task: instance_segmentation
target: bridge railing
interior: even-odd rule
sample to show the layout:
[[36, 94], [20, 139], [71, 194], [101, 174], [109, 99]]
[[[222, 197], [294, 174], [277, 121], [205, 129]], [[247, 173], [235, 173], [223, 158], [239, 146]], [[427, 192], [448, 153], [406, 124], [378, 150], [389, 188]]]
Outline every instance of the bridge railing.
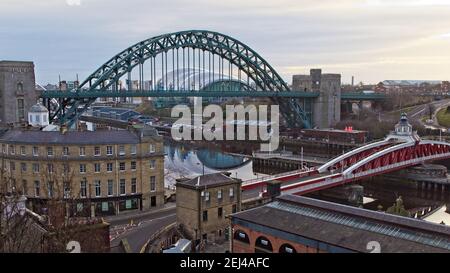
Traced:
[[[295, 186], [295, 184], [286, 186], [280, 190], [286, 194], [291, 193], [299, 193], [324, 186], [329, 185], [333, 185], [333, 184], [342, 182], [344, 180], [343, 176], [338, 176], [340, 177], [332, 178], [326, 178], [325, 180], [315, 183], [308, 182], [306, 181], [298, 183], [298, 187], [291, 188], [293, 187], [291, 186]], [[286, 190], [287, 186], [288, 187], [290, 188]], [[307, 183], [306, 185], [301, 185], [304, 184]]]
[[279, 178], [287, 177], [293, 175], [304, 173], [307, 174], [311, 172], [313, 172], [317, 169], [313, 167], [303, 170], [297, 170], [286, 172], [279, 174], [265, 176], [252, 179], [244, 181], [241, 186], [248, 186], [265, 182], [275, 180]]

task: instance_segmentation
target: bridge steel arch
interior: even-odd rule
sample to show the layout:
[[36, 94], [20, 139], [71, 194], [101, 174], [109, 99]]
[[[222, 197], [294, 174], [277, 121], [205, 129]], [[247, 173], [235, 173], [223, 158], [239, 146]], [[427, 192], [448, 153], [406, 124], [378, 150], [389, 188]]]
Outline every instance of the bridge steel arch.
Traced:
[[374, 142], [363, 146], [350, 151], [335, 158], [320, 166], [317, 170], [319, 173], [323, 173], [329, 171], [333, 168], [339, 168], [349, 166], [355, 163], [380, 150], [393, 143], [388, 140], [383, 140], [381, 141]]
[[[279, 92], [290, 91], [289, 87], [267, 61], [251, 48], [238, 40], [220, 33], [203, 30], [189, 30], [161, 35], [140, 42], [126, 49], [113, 57], [84, 80], [76, 90], [68, 91], [78, 93], [96, 91], [108, 92], [110, 87], [116, 84], [119, 79], [138, 65], [142, 65], [148, 59], [173, 49], [189, 48], [207, 51], [228, 61], [253, 80], [256, 85], [255, 91], [260, 90]], [[58, 119], [60, 123], [71, 125], [97, 98], [64, 98], [60, 103], [58, 110], [51, 114], [51, 121]], [[305, 111], [295, 99], [291, 98], [282, 99], [278, 98], [271, 98], [279, 104], [281, 109], [291, 109], [295, 111], [281, 111], [287, 122], [293, 126], [310, 128], [310, 124]]]

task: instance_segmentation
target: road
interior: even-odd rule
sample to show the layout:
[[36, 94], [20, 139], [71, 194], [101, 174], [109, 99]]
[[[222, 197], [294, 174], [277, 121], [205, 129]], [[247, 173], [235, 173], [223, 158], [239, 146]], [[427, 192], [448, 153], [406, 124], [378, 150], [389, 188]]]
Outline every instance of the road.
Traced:
[[[432, 105], [433, 105], [435, 111], [434, 116], [437, 111], [442, 108], [446, 106], [450, 105], [450, 99], [445, 99], [441, 100], [433, 101], [432, 102], [425, 104], [418, 105], [414, 107], [413, 107], [407, 111], [408, 118], [412, 120], [417, 120], [421, 123], [426, 127], [432, 128], [435, 129], [440, 129], [444, 127], [438, 125], [436, 121], [432, 125], [426, 124], [422, 122], [421, 118], [426, 115], [429, 115], [428, 111], [430, 103]], [[382, 118], [387, 118], [391, 116], [393, 112], [390, 112], [383, 115], [382, 114]], [[394, 113], [398, 111], [397, 109]], [[397, 118], [399, 117], [394, 117]]]
[[[111, 252], [123, 252], [119, 246], [121, 240], [126, 238], [133, 253], [139, 253], [140, 251], [152, 234], [165, 227], [175, 222], [176, 222], [176, 209], [173, 205], [172, 207], [151, 213], [142, 213], [123, 218], [117, 218], [111, 217], [105, 221], [111, 224], [110, 228], [112, 239], [110, 243], [111, 245]], [[130, 227], [130, 221], [133, 220], [133, 225]]]

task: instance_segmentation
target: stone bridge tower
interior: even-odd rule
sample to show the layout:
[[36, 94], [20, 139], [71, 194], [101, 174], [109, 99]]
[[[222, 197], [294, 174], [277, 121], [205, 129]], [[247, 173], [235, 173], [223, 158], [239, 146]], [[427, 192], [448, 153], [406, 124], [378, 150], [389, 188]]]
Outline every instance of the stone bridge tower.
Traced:
[[320, 96], [313, 101], [313, 128], [327, 128], [334, 127], [334, 125], [340, 121], [341, 109], [341, 74], [322, 74], [321, 69], [310, 69], [310, 75], [293, 75], [293, 81], [292, 88], [294, 91], [315, 92], [319, 92]]

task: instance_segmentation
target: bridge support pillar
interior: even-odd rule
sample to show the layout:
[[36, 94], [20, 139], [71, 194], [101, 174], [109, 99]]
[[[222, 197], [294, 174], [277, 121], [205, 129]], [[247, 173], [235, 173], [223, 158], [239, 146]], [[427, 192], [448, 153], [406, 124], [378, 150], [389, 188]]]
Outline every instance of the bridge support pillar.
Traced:
[[364, 187], [360, 185], [352, 185], [348, 187], [349, 192], [348, 197], [348, 201], [354, 205], [356, 206], [360, 206], [363, 205], [364, 189]]
[[298, 90], [303, 89], [306, 87], [310, 87], [312, 91], [319, 92], [319, 97], [313, 100], [313, 127], [322, 128], [328, 128], [333, 127], [336, 123], [340, 121], [341, 107], [341, 74], [322, 74], [321, 69], [310, 69], [310, 75], [295, 75], [293, 78], [293, 88]]

